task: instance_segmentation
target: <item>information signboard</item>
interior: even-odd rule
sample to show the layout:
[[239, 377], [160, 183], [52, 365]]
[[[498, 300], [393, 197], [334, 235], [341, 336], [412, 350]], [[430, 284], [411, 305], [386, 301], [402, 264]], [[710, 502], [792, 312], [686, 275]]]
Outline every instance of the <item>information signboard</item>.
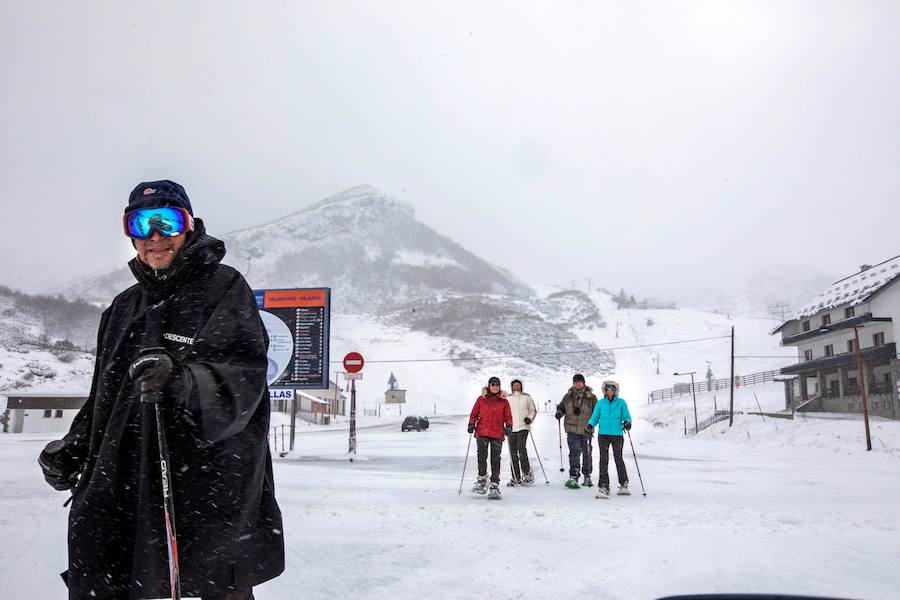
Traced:
[[253, 291], [269, 338], [267, 381], [271, 388], [324, 389], [329, 388], [330, 292], [330, 288], [299, 288], [295, 289], [270, 289]]

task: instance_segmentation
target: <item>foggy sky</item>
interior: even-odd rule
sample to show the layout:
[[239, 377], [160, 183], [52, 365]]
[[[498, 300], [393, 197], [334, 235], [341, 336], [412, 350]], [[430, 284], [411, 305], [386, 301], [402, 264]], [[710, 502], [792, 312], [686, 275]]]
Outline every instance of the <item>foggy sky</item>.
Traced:
[[5, 2], [0, 3], [0, 95], [3, 231], [0, 241], [0, 284], [33, 289], [118, 267], [132, 254], [119, 220], [129, 192], [141, 180], [168, 178], [181, 182], [213, 235], [269, 221], [354, 185], [369, 184], [414, 206], [421, 221], [530, 283], [586, 283], [690, 302], [808, 272], [833, 280], [900, 253], [900, 109], [900, 2], [835, 2], [485, 3], [481, 2], [193, 3], [126, 7], [119, 3]]

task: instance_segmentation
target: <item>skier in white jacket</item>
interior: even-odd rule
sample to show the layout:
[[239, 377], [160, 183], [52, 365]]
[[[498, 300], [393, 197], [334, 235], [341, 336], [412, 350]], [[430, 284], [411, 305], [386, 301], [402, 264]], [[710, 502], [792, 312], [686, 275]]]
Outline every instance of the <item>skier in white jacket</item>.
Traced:
[[534, 478], [529, 462], [526, 445], [531, 425], [537, 414], [536, 406], [531, 396], [523, 391], [523, 385], [520, 379], [514, 379], [511, 384], [512, 392], [507, 398], [509, 402], [513, 420], [512, 433], [508, 436], [513, 474], [509, 486], [518, 485], [533, 486]]

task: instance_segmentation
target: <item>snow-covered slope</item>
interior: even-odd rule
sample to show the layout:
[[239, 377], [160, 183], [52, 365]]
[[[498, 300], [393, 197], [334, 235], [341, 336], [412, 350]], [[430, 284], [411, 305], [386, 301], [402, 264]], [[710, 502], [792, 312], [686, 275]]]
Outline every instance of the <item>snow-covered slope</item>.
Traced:
[[[87, 393], [93, 369], [93, 356], [64, 343], [62, 335], [53, 335], [53, 328], [48, 334], [48, 322], [53, 320], [51, 312], [21, 307], [13, 294], [4, 289], [0, 289], [0, 394], [16, 392], [50, 391], [59, 392], [72, 389]], [[54, 305], [62, 309], [70, 305], [64, 301], [53, 301]], [[62, 328], [58, 331], [80, 331], [79, 327], [70, 324], [71, 328]], [[5, 409], [5, 403], [0, 403], [0, 410]]]
[[[528, 361], [543, 368], [559, 368], [605, 373], [613, 367], [613, 358], [573, 335], [573, 325], [602, 327], [604, 323], [588, 300], [564, 293], [544, 301], [504, 269], [488, 263], [417, 220], [411, 207], [365, 185], [340, 193], [281, 219], [223, 236], [228, 253], [224, 261], [241, 270], [253, 288], [324, 287], [332, 288], [332, 314], [379, 316], [386, 327], [397, 326], [478, 347], [465, 356], [488, 354], [528, 355]], [[72, 293], [103, 303], [134, 282], [126, 268], [79, 284]], [[563, 355], [558, 351], [576, 351], [581, 354]], [[467, 362], [468, 371], [478, 371]]]

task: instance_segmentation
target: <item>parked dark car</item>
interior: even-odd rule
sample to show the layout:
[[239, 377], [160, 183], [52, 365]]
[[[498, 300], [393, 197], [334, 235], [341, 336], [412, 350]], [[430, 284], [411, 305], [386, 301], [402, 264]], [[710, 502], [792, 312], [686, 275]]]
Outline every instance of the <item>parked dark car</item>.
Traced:
[[404, 419], [400, 429], [404, 432], [411, 430], [422, 431], [429, 429], [430, 423], [426, 417], [414, 416], [409, 416]]

